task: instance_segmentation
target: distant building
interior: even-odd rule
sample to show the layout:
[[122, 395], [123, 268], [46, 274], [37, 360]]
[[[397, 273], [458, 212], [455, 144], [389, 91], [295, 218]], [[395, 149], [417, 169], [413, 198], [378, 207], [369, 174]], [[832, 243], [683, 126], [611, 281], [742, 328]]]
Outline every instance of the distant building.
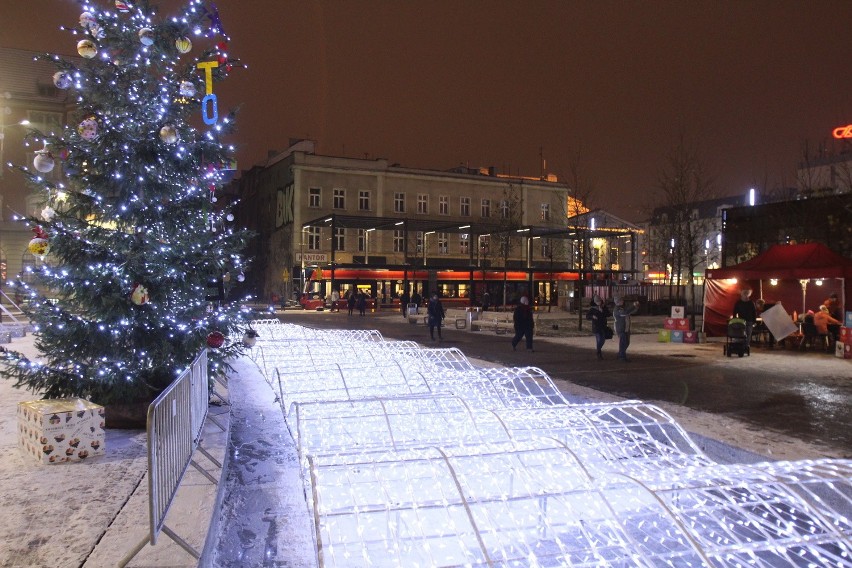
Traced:
[[[21, 173], [8, 166], [8, 162], [31, 168], [35, 154], [41, 147], [24, 147], [24, 137], [30, 127], [45, 132], [59, 132], [67, 122], [72, 107], [67, 91], [58, 89], [53, 82], [54, 66], [48, 62], [34, 60], [35, 52], [0, 47], [0, 273], [0, 285], [5, 285], [7, 279], [20, 273], [24, 275], [42, 261], [27, 251], [27, 245], [32, 235], [22, 224], [10, 222], [13, 217], [37, 214], [45, 197], [29, 190]], [[57, 180], [62, 176], [61, 160], [57, 157], [54, 169], [45, 175]], [[21, 125], [22, 121], [28, 121], [28, 126]]]
[[[296, 297], [304, 293], [325, 297], [335, 289], [342, 295], [361, 288], [387, 305], [405, 292], [440, 293], [451, 303], [478, 304], [487, 290], [494, 301], [502, 299], [505, 280], [508, 302], [525, 293], [554, 304], [573, 290], [573, 283], [591, 271], [601, 271], [609, 279], [619, 280], [634, 276], [637, 268], [635, 249], [637, 227], [627, 224], [619, 230], [599, 211], [597, 228], [587, 226], [594, 215], [569, 222], [569, 215], [588, 211], [570, 198], [570, 188], [552, 176], [533, 178], [500, 175], [492, 168], [457, 168], [447, 171], [406, 168], [383, 159], [373, 160], [317, 155], [311, 141], [295, 141], [289, 149], [246, 171], [232, 184], [240, 198], [239, 222], [258, 233], [247, 254], [255, 259], [245, 286], [265, 300]], [[590, 250], [595, 242], [595, 263], [581, 265], [576, 261], [581, 251]]]

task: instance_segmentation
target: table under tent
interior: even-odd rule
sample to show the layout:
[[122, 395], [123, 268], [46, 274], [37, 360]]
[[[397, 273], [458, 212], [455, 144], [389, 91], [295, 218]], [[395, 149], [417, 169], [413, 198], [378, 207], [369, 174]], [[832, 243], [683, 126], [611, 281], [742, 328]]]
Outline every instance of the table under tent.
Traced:
[[792, 321], [794, 315], [802, 314], [810, 310], [816, 311], [830, 294], [836, 293], [842, 310], [850, 310], [846, 300], [852, 295], [852, 259], [847, 258], [818, 243], [788, 245], [774, 245], [761, 254], [747, 261], [733, 266], [707, 270], [705, 279], [703, 328], [707, 336], [725, 337], [727, 330], [727, 325], [741, 290], [747, 288], [752, 290], [751, 300], [763, 299], [767, 305], [781, 305]]

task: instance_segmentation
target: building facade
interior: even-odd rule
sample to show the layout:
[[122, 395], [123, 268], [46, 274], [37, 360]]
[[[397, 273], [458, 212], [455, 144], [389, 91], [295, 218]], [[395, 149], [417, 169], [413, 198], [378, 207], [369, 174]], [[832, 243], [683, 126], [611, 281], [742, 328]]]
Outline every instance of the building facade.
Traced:
[[[239, 222], [258, 233], [248, 254], [255, 259], [245, 287], [265, 301], [296, 298], [306, 294], [323, 298], [336, 291], [343, 297], [359, 288], [384, 305], [392, 304], [406, 292], [427, 295], [436, 291], [452, 304], [479, 304], [487, 291], [493, 303], [512, 302], [525, 293], [542, 303], [557, 305], [560, 295], [570, 295], [574, 283], [595, 270], [617, 279], [636, 268], [635, 226], [616, 231], [569, 225], [567, 218], [582, 205], [571, 201], [570, 188], [550, 176], [540, 179], [498, 175], [492, 168], [440, 171], [406, 168], [383, 159], [372, 160], [316, 155], [311, 141], [300, 141], [284, 152], [245, 172], [234, 184], [240, 197]], [[577, 265], [580, 251], [591, 248], [591, 239], [597, 239], [597, 263]], [[622, 245], [626, 236], [633, 245]]]
[[[0, 286], [6, 287], [6, 281], [19, 275], [25, 280], [30, 280], [29, 273], [44, 260], [27, 252], [27, 246], [33, 235], [22, 223], [14, 222], [15, 218], [39, 215], [45, 198], [27, 187], [25, 177], [8, 164], [32, 168], [36, 151], [44, 150], [43, 146], [25, 145], [25, 137], [33, 128], [46, 133], [60, 131], [68, 121], [73, 108], [67, 92], [54, 86], [53, 75], [56, 69], [51, 63], [33, 59], [39, 54], [29, 51], [6, 48], [0, 48]], [[63, 174], [59, 156], [55, 156], [55, 168], [44, 175], [61, 182]]]

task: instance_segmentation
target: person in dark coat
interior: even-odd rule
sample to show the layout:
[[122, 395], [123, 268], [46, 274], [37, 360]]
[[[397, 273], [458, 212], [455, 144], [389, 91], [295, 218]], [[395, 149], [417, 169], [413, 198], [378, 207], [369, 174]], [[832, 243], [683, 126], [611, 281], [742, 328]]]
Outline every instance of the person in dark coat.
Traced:
[[348, 293], [347, 305], [348, 309], [348, 313], [351, 317], [355, 308], [357, 299], [357, 295], [355, 289], [351, 289]]
[[408, 311], [408, 305], [410, 302], [410, 297], [407, 290], [402, 293], [400, 297], [400, 301], [401, 309], [403, 317], [408, 317], [407, 309]]
[[421, 306], [422, 302], [422, 298], [420, 294], [415, 290], [411, 297], [411, 303], [417, 304], [416, 305], [416, 314], [418, 315], [420, 314], [419, 310]]
[[587, 312], [585, 317], [592, 322], [592, 331], [596, 339], [596, 350], [598, 359], [603, 359], [602, 353], [602, 349], [606, 339], [607, 319], [611, 314], [609, 310], [605, 305], [603, 299], [596, 294], [593, 299], [593, 303]]
[[514, 351], [517, 345], [524, 336], [526, 339], [526, 350], [531, 352], [534, 351], [533, 346], [534, 316], [527, 297], [523, 296], [513, 312], [513, 321], [515, 334], [512, 340], [512, 346]]
[[491, 299], [489, 291], [485, 291], [483, 295], [482, 303], [482, 307], [483, 311], [488, 311], [489, 308], [491, 304]]
[[619, 344], [618, 359], [628, 363], [627, 350], [630, 344], [631, 330], [631, 316], [637, 312], [639, 307], [639, 301], [634, 301], [630, 306], [626, 306], [622, 297], [615, 297], [614, 300], [615, 307], [613, 316], [614, 318], [615, 332], [619, 339]]
[[743, 289], [740, 294], [740, 299], [734, 305], [732, 312], [732, 317], [737, 317], [745, 320], [745, 340], [746, 346], [749, 346], [753, 330], [757, 317], [757, 310], [754, 302], [750, 297], [752, 293], [750, 289]]
[[427, 307], [428, 322], [431, 339], [435, 341], [434, 332], [437, 327], [438, 337], [439, 341], [442, 341], [442, 333], [441, 335], [442, 321], [446, 315], [442, 303], [438, 297], [437, 293], [433, 293]]
[[357, 304], [360, 316], [364, 316], [366, 312], [367, 297], [365, 292], [362, 291], [358, 293]]

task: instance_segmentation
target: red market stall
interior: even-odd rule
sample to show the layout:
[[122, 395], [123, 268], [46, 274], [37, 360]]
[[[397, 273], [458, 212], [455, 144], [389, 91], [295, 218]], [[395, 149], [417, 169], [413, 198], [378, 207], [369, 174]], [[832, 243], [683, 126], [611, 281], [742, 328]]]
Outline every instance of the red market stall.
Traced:
[[703, 330], [709, 336], [726, 336], [727, 324], [741, 289], [751, 288], [753, 301], [762, 298], [768, 304], [782, 303], [788, 313], [815, 310], [832, 292], [837, 294], [842, 310], [849, 310], [846, 299], [852, 296], [852, 260], [836, 253], [821, 243], [809, 243], [790, 245], [774, 245], [763, 253], [747, 261], [733, 266], [706, 270], [705, 277]]

